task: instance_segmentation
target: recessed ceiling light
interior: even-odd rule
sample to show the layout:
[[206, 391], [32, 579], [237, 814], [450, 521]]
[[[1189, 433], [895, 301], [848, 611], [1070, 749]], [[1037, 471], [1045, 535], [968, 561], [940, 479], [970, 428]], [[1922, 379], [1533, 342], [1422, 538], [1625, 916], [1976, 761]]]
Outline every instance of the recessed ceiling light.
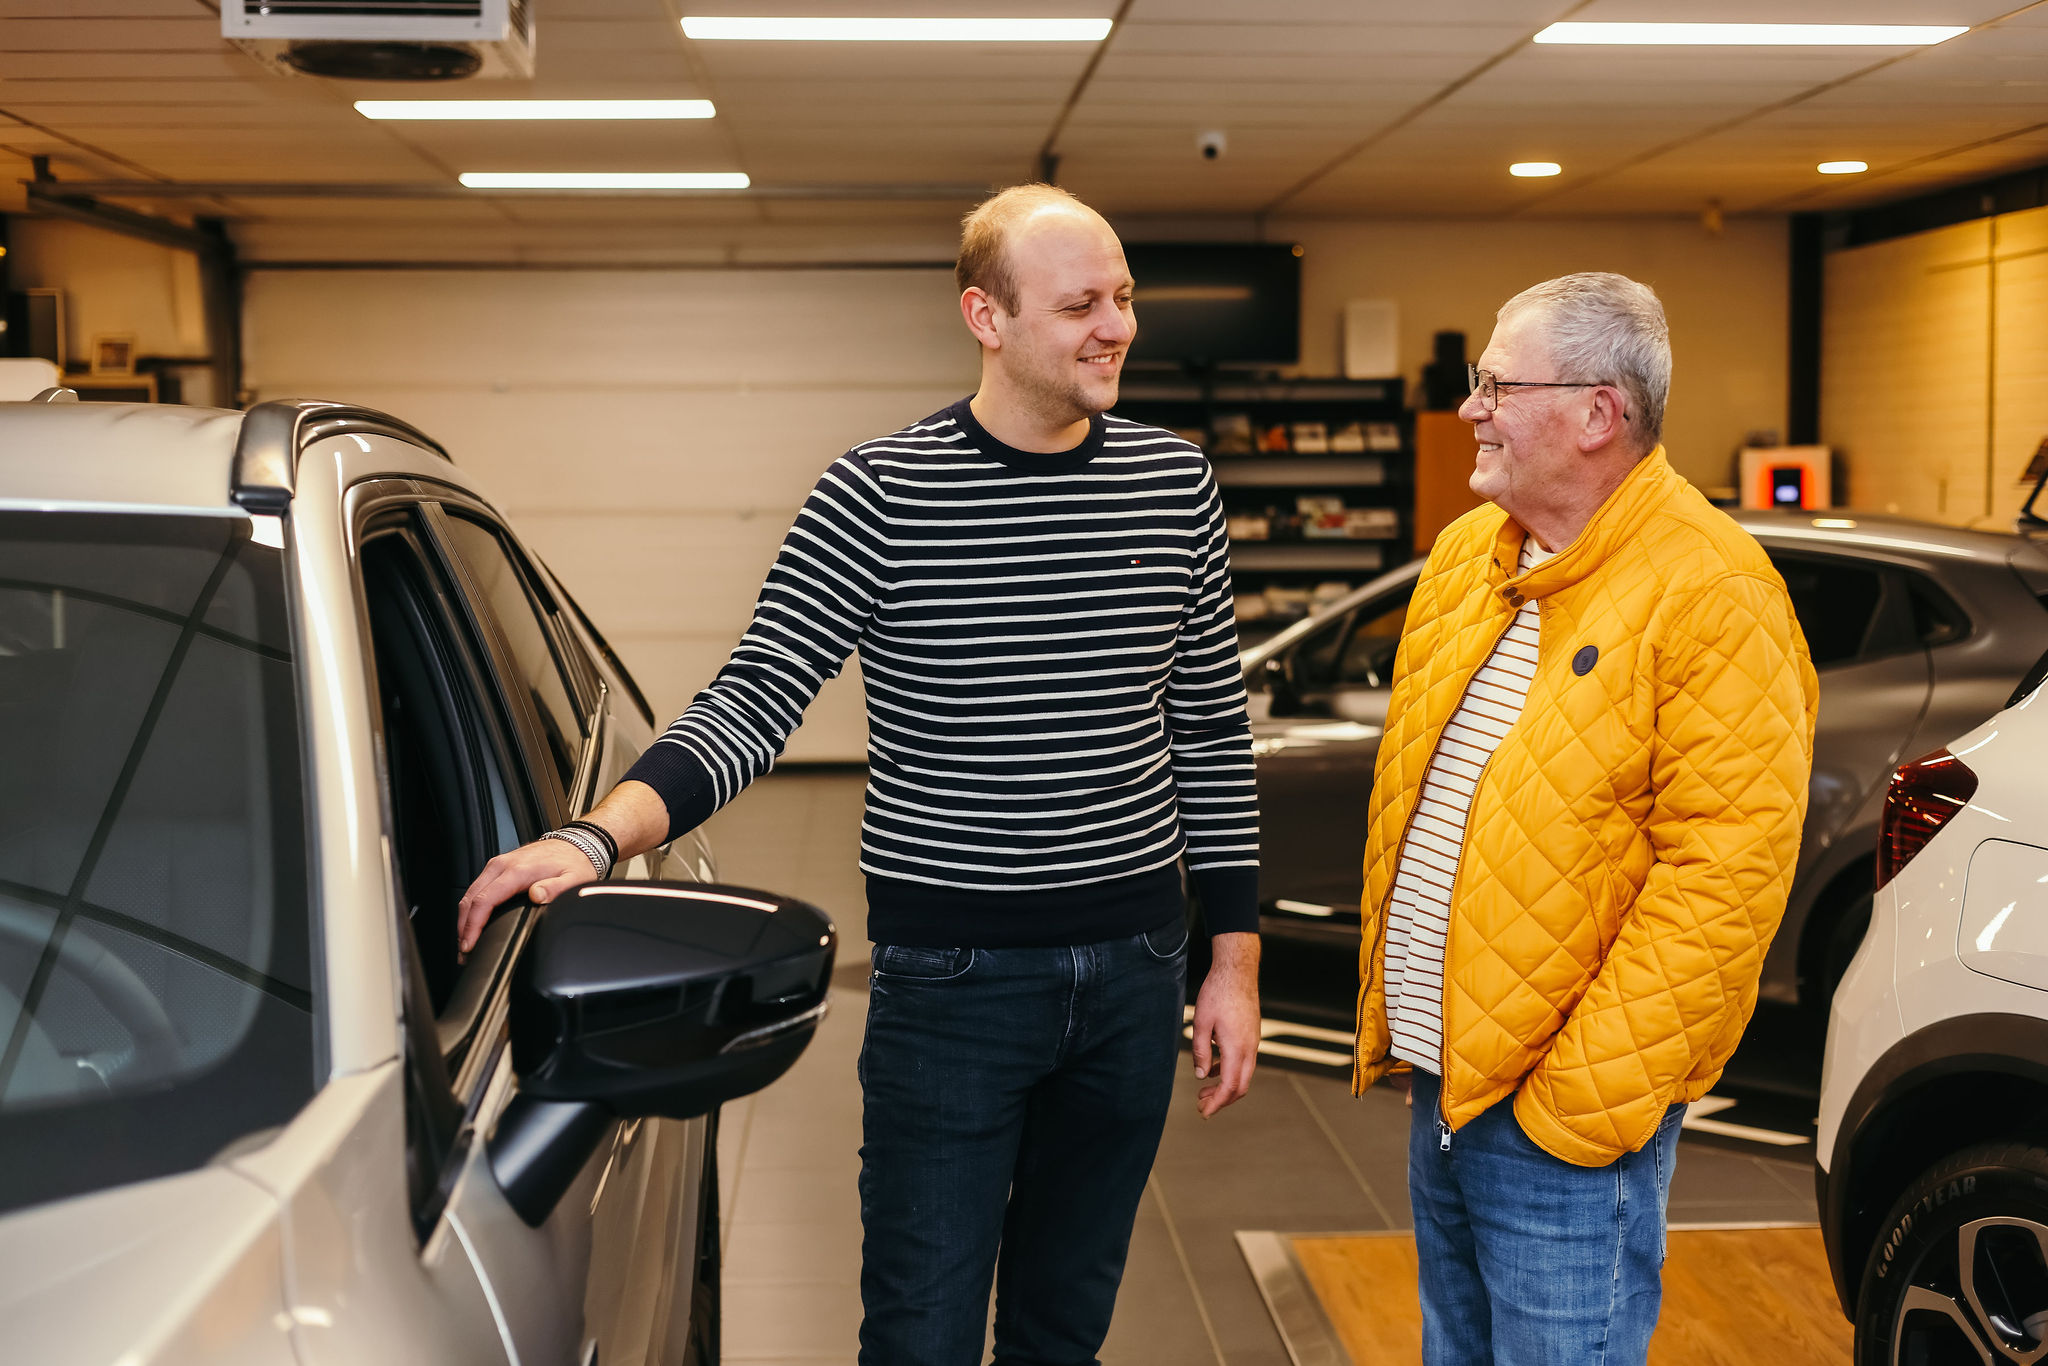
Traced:
[[869, 41], [1001, 42], [1099, 42], [1111, 32], [1112, 20], [1105, 18], [961, 18], [950, 17], [868, 18], [810, 17], [687, 16], [680, 21], [686, 36], [694, 40]]
[[1920, 46], [1938, 43], [1968, 31], [1968, 26], [1867, 24], [1632, 22], [1558, 22], [1535, 34], [1534, 42], [1548, 44], [1807, 46], [1840, 45], [1869, 46]]
[[1524, 178], [1536, 178], [1556, 176], [1561, 173], [1561, 165], [1553, 162], [1519, 162], [1511, 164], [1508, 171], [1512, 176]]
[[1860, 173], [1868, 170], [1868, 163], [1858, 160], [1839, 160], [1819, 163], [1816, 169], [1822, 174], [1836, 175]]
[[464, 173], [459, 178], [462, 185], [474, 189], [595, 190], [733, 190], [750, 188], [750, 178], [744, 173], [674, 172], [630, 173], [568, 172], [560, 173], [504, 173]]
[[648, 120], [709, 119], [716, 115], [710, 100], [684, 99], [674, 100], [356, 100], [354, 108], [367, 118], [387, 120]]

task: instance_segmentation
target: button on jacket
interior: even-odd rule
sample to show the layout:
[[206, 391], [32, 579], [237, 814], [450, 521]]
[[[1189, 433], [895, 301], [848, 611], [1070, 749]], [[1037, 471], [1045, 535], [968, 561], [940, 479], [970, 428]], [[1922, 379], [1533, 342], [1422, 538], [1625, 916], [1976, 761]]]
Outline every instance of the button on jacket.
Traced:
[[1400, 651], [1368, 817], [1355, 1092], [1393, 1071], [1383, 975], [1388, 894], [1402, 843], [1442, 729], [1524, 599], [1539, 603], [1542, 645], [1526, 708], [1479, 779], [1452, 896], [1445, 966], [1442, 1118], [1454, 1131], [1513, 1092], [1516, 1117], [1531, 1139], [1558, 1159], [1584, 1166], [1603, 1166], [1651, 1139], [1668, 1104], [1698, 1099], [1715, 1083], [1754, 1009], [1761, 961], [1785, 909], [1805, 810], [1819, 688], [1783, 582], [1758, 544], [1671, 469], [1661, 445], [1635, 467], [1570, 546], [1526, 574], [1516, 574], [1523, 529], [1492, 504], [1461, 517], [1439, 537], [1415, 592]]

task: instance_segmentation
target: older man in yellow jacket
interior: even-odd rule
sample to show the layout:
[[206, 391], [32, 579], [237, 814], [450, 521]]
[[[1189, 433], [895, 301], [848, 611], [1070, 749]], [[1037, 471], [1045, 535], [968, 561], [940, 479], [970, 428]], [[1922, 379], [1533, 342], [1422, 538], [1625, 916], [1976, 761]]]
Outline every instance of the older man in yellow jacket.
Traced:
[[1490, 501], [1440, 536], [1412, 599], [1369, 811], [1355, 1090], [1405, 1067], [1414, 1074], [1410, 1169], [1428, 1366], [1642, 1364], [1658, 1314], [1666, 1205], [1683, 1108], [1713, 1085], [1751, 1016], [1763, 955], [1785, 909], [1806, 801], [1818, 685], [1784, 585], [1758, 544], [1671, 469], [1659, 440], [1672, 363], [1663, 307], [1648, 287], [1614, 274], [1578, 274], [1536, 285], [1504, 305], [1461, 412], [1479, 439], [1472, 489]]

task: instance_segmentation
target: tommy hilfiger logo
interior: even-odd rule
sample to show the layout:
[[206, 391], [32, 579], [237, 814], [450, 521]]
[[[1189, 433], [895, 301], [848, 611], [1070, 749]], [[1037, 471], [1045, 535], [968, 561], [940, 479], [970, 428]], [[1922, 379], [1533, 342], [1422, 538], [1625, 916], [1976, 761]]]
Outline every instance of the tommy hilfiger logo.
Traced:
[[1575, 674], [1582, 677], [1588, 674], [1597, 663], [1599, 652], [1597, 646], [1587, 645], [1579, 650], [1573, 657], [1572, 666]]

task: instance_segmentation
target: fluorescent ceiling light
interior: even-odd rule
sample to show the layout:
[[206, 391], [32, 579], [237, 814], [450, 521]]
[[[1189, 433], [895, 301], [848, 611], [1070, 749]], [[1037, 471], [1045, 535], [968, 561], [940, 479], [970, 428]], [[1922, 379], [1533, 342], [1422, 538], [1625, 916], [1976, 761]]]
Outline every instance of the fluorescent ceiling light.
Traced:
[[598, 190], [612, 189], [635, 190], [717, 190], [750, 188], [750, 178], [744, 173], [678, 172], [627, 173], [578, 172], [549, 173], [502, 172], [498, 173], [464, 173], [459, 178], [463, 186], [474, 189]]
[[1537, 178], [1555, 176], [1561, 174], [1561, 165], [1553, 162], [1518, 162], [1509, 166], [1509, 172], [1512, 176], [1524, 178]]
[[972, 18], [930, 17], [888, 18], [686, 16], [680, 21], [686, 36], [694, 40], [1017, 42], [1100, 42], [1112, 29], [1112, 20], [1105, 18]]
[[358, 100], [353, 107], [367, 118], [386, 120], [475, 120], [484, 121], [537, 120], [651, 120], [708, 119], [716, 116], [712, 101], [697, 99], [677, 100]]
[[1817, 165], [1817, 169], [1819, 173], [1832, 175], [1861, 173], [1869, 169], [1867, 163], [1859, 160], [1826, 161]]
[[1967, 26], [1854, 24], [1637, 22], [1558, 22], [1535, 34], [1534, 42], [1548, 44], [1797, 46], [1918, 46], [1936, 44], [1968, 31]]

